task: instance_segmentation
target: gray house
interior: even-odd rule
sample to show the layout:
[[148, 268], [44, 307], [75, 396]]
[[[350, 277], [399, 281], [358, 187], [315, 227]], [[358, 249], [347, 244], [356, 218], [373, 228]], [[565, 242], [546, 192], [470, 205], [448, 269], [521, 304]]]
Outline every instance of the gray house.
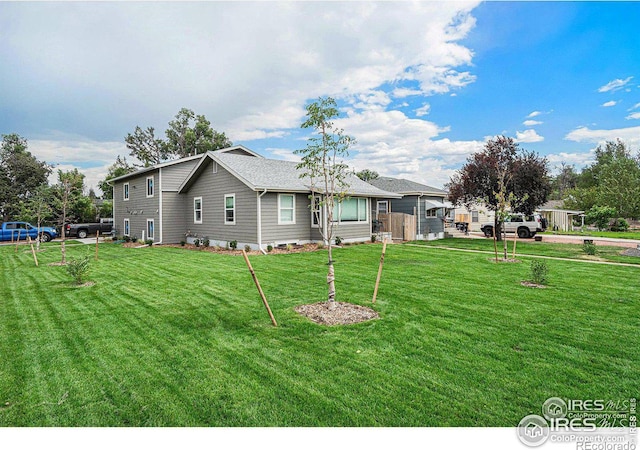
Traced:
[[[299, 244], [322, 241], [317, 222], [318, 214], [311, 211], [309, 198], [311, 191], [308, 179], [302, 179], [295, 162], [267, 159], [242, 146], [235, 146], [229, 148], [165, 163], [110, 180], [114, 195], [114, 219], [116, 234], [153, 240], [157, 243], [177, 243], [207, 237], [212, 244], [225, 245], [235, 240], [239, 246], [249, 245], [254, 249], [263, 249], [267, 246], [294, 243]], [[349, 196], [338, 207], [335, 213], [337, 230], [334, 234], [346, 242], [366, 241], [371, 237], [371, 210], [372, 198], [390, 197], [397, 198], [401, 196], [377, 188], [353, 176], [348, 176]]]
[[373, 211], [375, 215], [398, 212], [415, 216], [416, 220], [416, 240], [431, 239], [443, 237], [444, 229], [445, 210], [452, 206], [444, 200], [448, 193], [443, 190], [408, 180], [388, 177], [380, 177], [369, 181], [369, 183], [380, 189], [398, 194], [401, 198], [378, 197], [374, 199]]

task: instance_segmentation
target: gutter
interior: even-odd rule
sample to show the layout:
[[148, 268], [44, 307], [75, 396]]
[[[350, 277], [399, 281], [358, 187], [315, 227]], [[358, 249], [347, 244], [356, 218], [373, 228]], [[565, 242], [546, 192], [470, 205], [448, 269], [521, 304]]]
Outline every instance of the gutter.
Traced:
[[261, 197], [267, 193], [266, 187], [262, 193], [255, 192], [257, 193], [257, 238], [259, 250], [265, 255], [268, 253], [262, 248], [262, 232], [261, 227], [262, 223], [261, 218]]

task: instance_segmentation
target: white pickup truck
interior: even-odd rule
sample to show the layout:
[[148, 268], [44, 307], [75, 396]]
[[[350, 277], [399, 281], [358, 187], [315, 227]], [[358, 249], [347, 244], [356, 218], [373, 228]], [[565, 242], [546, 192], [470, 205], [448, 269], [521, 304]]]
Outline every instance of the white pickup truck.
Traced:
[[[517, 233], [519, 238], [530, 238], [534, 237], [536, 233], [545, 231], [547, 226], [546, 219], [537, 214], [530, 215], [518, 214], [510, 214], [505, 220], [503, 224], [504, 228], [507, 233]], [[486, 237], [493, 237], [493, 233], [494, 223], [486, 223], [481, 226], [482, 231]]]

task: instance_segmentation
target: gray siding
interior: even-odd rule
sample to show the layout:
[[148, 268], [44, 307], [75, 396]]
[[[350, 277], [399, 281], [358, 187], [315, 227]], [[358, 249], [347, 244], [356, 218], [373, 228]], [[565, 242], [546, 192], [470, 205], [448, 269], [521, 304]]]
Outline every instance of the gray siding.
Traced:
[[[369, 198], [368, 200], [369, 204], [367, 222], [357, 223], [351, 223], [347, 222], [334, 224], [333, 237], [339, 236], [343, 241], [352, 242], [362, 242], [370, 240], [371, 236], [371, 222], [372, 218], [371, 207], [371, 203], [373, 200]], [[314, 226], [311, 233], [311, 240], [319, 242], [323, 239], [318, 228]]]
[[[186, 240], [185, 234], [187, 230], [186, 196], [175, 192], [162, 192], [162, 199], [163, 206], [162, 213], [162, 242], [166, 244], [174, 244]], [[191, 210], [191, 215], [194, 213]]]
[[443, 202], [443, 197], [429, 196], [420, 196], [418, 201], [418, 195], [411, 195], [405, 196], [399, 199], [384, 199], [380, 198], [372, 200], [372, 210], [375, 211], [377, 207], [377, 201], [389, 200], [389, 204], [390, 212], [398, 212], [413, 215], [417, 215], [417, 234], [422, 235], [426, 238], [428, 233], [438, 233], [444, 231], [444, 223], [442, 219], [443, 210], [438, 210], [438, 217], [426, 217], [425, 204], [425, 200], [434, 200], [439, 202]]
[[[240, 243], [257, 244], [257, 194], [219, 165], [217, 173], [213, 173], [212, 161], [209, 161], [201, 174], [186, 193], [181, 195], [184, 199], [185, 210], [184, 214], [186, 230], [201, 238], [206, 236], [212, 241], [228, 242], [235, 239]], [[235, 194], [235, 225], [225, 224], [225, 218], [224, 199], [226, 194]], [[202, 210], [203, 217], [202, 224], [195, 224], [193, 214], [193, 202], [195, 197], [202, 197]]]
[[[142, 239], [142, 232], [144, 229], [146, 238], [147, 219], [154, 219], [155, 230], [154, 239], [157, 243], [160, 239], [159, 200], [160, 194], [158, 169], [114, 184], [114, 224], [117, 236], [122, 236], [124, 232], [124, 218], [129, 218], [130, 222], [130, 236]], [[155, 188], [154, 197], [146, 198], [146, 178], [153, 175]], [[127, 181], [129, 184], [129, 201], [123, 201], [123, 186]]]
[[268, 193], [261, 197], [262, 242], [264, 247], [270, 243], [282, 243], [307, 242], [311, 240], [311, 212], [309, 207], [310, 201], [307, 194], [295, 194], [295, 224], [278, 224], [278, 197], [279, 193]]
[[161, 168], [161, 172], [162, 184], [161, 188], [163, 192], [170, 191], [178, 191], [178, 188], [187, 177], [193, 168], [196, 166], [200, 159], [191, 160]]

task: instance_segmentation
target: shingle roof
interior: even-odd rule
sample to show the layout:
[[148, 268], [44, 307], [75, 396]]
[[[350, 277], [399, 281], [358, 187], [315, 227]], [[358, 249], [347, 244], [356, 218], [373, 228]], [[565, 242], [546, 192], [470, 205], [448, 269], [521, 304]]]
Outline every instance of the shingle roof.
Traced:
[[[207, 157], [217, 162], [225, 169], [242, 181], [250, 188], [256, 191], [266, 190], [292, 192], [310, 192], [311, 188], [309, 178], [300, 178], [301, 170], [296, 168], [296, 162], [263, 158], [217, 151], [207, 153]], [[361, 180], [353, 174], [349, 174], [346, 180], [349, 185], [347, 192], [352, 195], [379, 197], [399, 197], [391, 192], [384, 191]], [[197, 177], [201, 169], [204, 165], [205, 159], [203, 159], [181, 186], [180, 192], [184, 192]]]
[[422, 195], [427, 194], [439, 194], [446, 195], [447, 191], [408, 180], [388, 177], [380, 177], [369, 181], [369, 183], [383, 190], [405, 195], [414, 194]]

